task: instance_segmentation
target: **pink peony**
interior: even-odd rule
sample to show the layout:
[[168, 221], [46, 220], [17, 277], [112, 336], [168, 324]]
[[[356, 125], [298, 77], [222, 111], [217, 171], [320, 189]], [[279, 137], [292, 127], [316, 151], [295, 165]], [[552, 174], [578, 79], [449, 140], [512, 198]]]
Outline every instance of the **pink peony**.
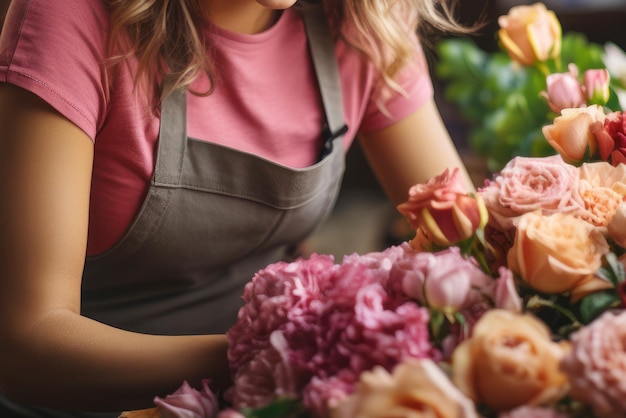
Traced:
[[572, 349], [562, 362], [561, 368], [568, 376], [571, 383], [571, 396], [591, 406], [598, 418], [616, 418], [626, 416], [626, 360], [626, 312], [606, 312], [593, 322], [574, 333], [571, 337]]
[[210, 389], [208, 380], [203, 380], [201, 391], [196, 390], [185, 381], [178, 390], [164, 398], [155, 397], [154, 401], [161, 418], [212, 418], [217, 417], [218, 411], [218, 402], [216, 397]]
[[539, 158], [516, 157], [511, 160], [493, 180], [487, 181], [485, 186], [479, 190], [489, 211], [489, 222], [496, 230], [513, 230], [515, 221], [523, 214], [541, 209], [544, 214], [572, 212], [581, 207], [577, 195], [578, 173], [576, 166], [565, 163], [560, 156], [555, 156]]
[[439, 354], [430, 344], [428, 331], [429, 311], [416, 304], [403, 292], [398, 284], [411, 270], [401, 266], [410, 265], [419, 254], [405, 243], [382, 252], [345, 257], [341, 265], [334, 264], [331, 258], [315, 255], [307, 260], [302, 259], [292, 263], [279, 263], [269, 266], [255, 275], [243, 294], [247, 304], [240, 310], [238, 322], [228, 333], [230, 343], [229, 358], [232, 366], [234, 384], [231, 394], [235, 408], [263, 406], [279, 396], [296, 397], [302, 392], [306, 406], [321, 416], [328, 404], [350, 392], [361, 372], [377, 365], [388, 368], [407, 358], [438, 358]]

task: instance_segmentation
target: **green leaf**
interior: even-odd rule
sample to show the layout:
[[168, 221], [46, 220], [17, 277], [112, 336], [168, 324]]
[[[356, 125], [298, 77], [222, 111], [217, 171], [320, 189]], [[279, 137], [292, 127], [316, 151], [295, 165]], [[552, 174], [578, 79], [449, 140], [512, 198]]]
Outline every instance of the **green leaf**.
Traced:
[[580, 316], [583, 323], [588, 324], [604, 312], [609, 309], [620, 303], [620, 299], [619, 296], [615, 290], [607, 290], [605, 291], [593, 293], [583, 298], [580, 302]]
[[618, 287], [620, 283], [624, 282], [626, 274], [623, 265], [615, 254], [612, 252], [603, 257], [603, 265], [596, 273], [597, 276], [613, 284], [614, 287]]

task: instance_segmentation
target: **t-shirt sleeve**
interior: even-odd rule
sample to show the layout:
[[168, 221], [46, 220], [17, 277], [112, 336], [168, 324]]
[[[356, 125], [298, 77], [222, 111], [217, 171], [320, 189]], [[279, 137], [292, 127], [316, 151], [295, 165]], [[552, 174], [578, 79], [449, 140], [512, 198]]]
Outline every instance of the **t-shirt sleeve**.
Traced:
[[102, 121], [106, 106], [104, 62], [108, 24], [108, 15], [101, 0], [12, 0], [0, 38], [0, 82], [10, 83], [36, 94], [94, 139]]
[[364, 133], [370, 132], [385, 128], [410, 115], [433, 97], [434, 91], [428, 65], [423, 50], [418, 46], [410, 62], [398, 73], [395, 80], [400, 87], [400, 91], [393, 90], [386, 86], [382, 89], [375, 89], [368, 104], [360, 130]]

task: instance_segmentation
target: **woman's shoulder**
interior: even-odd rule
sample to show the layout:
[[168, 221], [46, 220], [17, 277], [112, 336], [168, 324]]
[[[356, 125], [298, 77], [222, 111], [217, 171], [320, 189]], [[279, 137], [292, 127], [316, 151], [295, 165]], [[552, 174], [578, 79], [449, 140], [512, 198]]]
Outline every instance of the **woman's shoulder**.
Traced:
[[93, 137], [105, 98], [104, 71], [109, 26], [107, 10], [102, 0], [12, 0], [0, 40], [0, 81], [11, 83], [37, 94]]

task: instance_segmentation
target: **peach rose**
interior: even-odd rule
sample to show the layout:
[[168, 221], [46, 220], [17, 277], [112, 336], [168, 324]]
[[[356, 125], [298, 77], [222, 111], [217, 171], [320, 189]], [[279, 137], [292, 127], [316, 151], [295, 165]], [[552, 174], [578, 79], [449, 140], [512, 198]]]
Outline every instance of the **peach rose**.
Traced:
[[587, 180], [580, 180], [578, 193], [581, 198], [584, 206], [576, 212], [575, 216], [595, 226], [607, 226], [614, 215], [618, 207], [623, 201], [623, 196], [611, 189], [612, 188], [598, 186]]
[[532, 5], [523, 5], [512, 7], [507, 15], [498, 17], [498, 23], [501, 29], [497, 33], [501, 45], [513, 60], [525, 65], [531, 65], [538, 61], [542, 62], [551, 57], [556, 57], [560, 54], [562, 35], [561, 26], [554, 12], [548, 10], [543, 3], [536, 3]]
[[589, 182], [595, 187], [604, 187], [609, 188], [622, 196], [626, 196], [626, 165], [622, 165], [615, 167], [606, 162], [583, 163], [579, 169], [579, 178]]
[[572, 291], [572, 302], [577, 300], [589, 293], [611, 287], [610, 283], [595, 276], [594, 273], [601, 267], [603, 255], [609, 253], [609, 246], [600, 230], [588, 223], [569, 214], [555, 214], [545, 217], [539, 212], [530, 212], [519, 218], [514, 243], [507, 256], [509, 268], [531, 287], [544, 293], [557, 294]]
[[561, 114], [555, 118], [552, 125], [547, 125], [542, 128], [542, 132], [549, 143], [562, 157], [566, 162], [574, 164], [582, 162], [586, 157], [595, 155], [597, 150], [597, 142], [593, 132], [604, 124], [605, 115], [602, 107], [598, 105], [593, 105], [585, 107], [562, 109]]
[[407, 417], [418, 418], [422, 417], [453, 418], [478, 418], [472, 401], [456, 388], [440, 368], [433, 361], [425, 359], [419, 360], [411, 359], [397, 365], [391, 374], [378, 365], [373, 370], [362, 373], [355, 392], [336, 406], [331, 412], [331, 418], [366, 418]]
[[582, 219], [597, 226], [607, 226], [626, 195], [626, 165], [620, 165], [615, 167], [606, 162], [584, 163], [580, 168], [579, 172], [578, 193], [581, 199], [583, 205], [576, 215]]
[[560, 400], [566, 393], [568, 388], [566, 376], [559, 371], [559, 364], [566, 353], [566, 345], [553, 342], [548, 328], [540, 320], [529, 314], [520, 314], [505, 310], [493, 309], [485, 313], [475, 325], [472, 336], [457, 347], [452, 356], [452, 378], [454, 383], [475, 402], [484, 404], [497, 411], [508, 411], [523, 405], [531, 406], [548, 404]]

